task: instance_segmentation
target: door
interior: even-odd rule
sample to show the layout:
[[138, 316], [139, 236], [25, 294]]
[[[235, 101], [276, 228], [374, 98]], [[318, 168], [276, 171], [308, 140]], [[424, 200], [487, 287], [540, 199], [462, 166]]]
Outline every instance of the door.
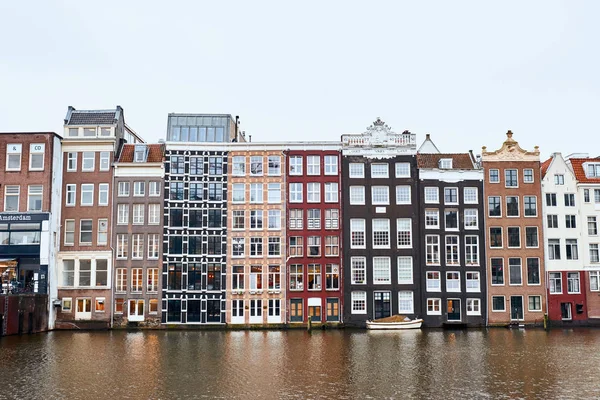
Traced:
[[511, 296], [511, 301], [510, 299], [511, 307], [511, 320], [522, 320], [524, 319], [523, 308], [523, 300], [522, 296]]
[[448, 299], [447, 301], [447, 305], [448, 321], [461, 321], [461, 304], [460, 299]]
[[232, 324], [242, 324], [245, 322], [244, 319], [244, 300], [232, 300], [231, 321]]
[[132, 322], [139, 322], [144, 321], [144, 300], [138, 299], [129, 299], [128, 316], [128, 320]]
[[572, 309], [571, 307], [572, 303], [561, 303], [561, 314], [562, 320], [571, 320], [572, 318]]
[[207, 303], [207, 322], [221, 322], [221, 301], [219, 300], [208, 300]]
[[302, 299], [291, 299], [290, 302], [290, 322], [303, 322], [303, 315], [302, 308], [303, 304], [302, 303]]
[[76, 305], [75, 320], [87, 320], [91, 319], [91, 305], [92, 303], [91, 298], [77, 298], [76, 301]]
[[374, 292], [374, 319], [378, 319], [387, 317], [391, 316], [391, 292]]
[[328, 322], [339, 322], [339, 300], [334, 298], [329, 298], [326, 303], [327, 309], [327, 315], [326, 317]]

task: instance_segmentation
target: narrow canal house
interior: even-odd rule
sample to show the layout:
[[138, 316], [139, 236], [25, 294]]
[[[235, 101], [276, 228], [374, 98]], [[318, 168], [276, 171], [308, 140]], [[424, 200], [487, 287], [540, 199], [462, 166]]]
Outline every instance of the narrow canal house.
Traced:
[[408, 131], [398, 134], [378, 118], [363, 134], [342, 134], [342, 185], [343, 189], [342, 210], [344, 237], [343, 241], [344, 283], [343, 321], [348, 326], [364, 326], [367, 319], [380, 318], [398, 314], [414, 317], [420, 313], [421, 307], [418, 303], [422, 296], [418, 268], [421, 264], [420, 257], [416, 249], [421, 238], [418, 221], [419, 213], [419, 202], [417, 186], [418, 176], [416, 157], [416, 135]]
[[[0, 133], [0, 185], [0, 315], [0, 336], [4, 334], [19, 333], [19, 326], [22, 331], [39, 331], [54, 327], [55, 308], [51, 306], [51, 301], [57, 298], [56, 287], [56, 255], [58, 250], [55, 238], [59, 228], [61, 167], [61, 137], [55, 133], [47, 132], [23, 132], [19, 133]], [[25, 301], [6, 294], [36, 294], [40, 296], [30, 296]], [[17, 309], [14, 304], [9, 304], [10, 298], [24, 308]], [[19, 314], [26, 320], [19, 322]], [[11, 314], [8, 309], [16, 312]]]
[[229, 164], [227, 187], [228, 204], [227, 209], [227, 272], [228, 302], [227, 323], [234, 324], [266, 325], [281, 324], [285, 322], [285, 248], [286, 193], [285, 188], [285, 177], [286, 165], [283, 145], [266, 143], [231, 143], [228, 154]]
[[[581, 242], [579, 257], [584, 266], [579, 276], [580, 293], [585, 293], [585, 301], [582, 313], [580, 305], [583, 300], [571, 301], [575, 306], [571, 305], [571, 316], [573, 320], [586, 314], [589, 325], [600, 325], [600, 237], [598, 233], [598, 225], [600, 221], [600, 157], [591, 158], [586, 154], [570, 155], [566, 161], [574, 173], [577, 183], [576, 208], [579, 212], [578, 215], [580, 224]], [[568, 317], [568, 310], [561, 304], [561, 317]], [[572, 290], [576, 288], [572, 278], [570, 283], [567, 275], [567, 292], [570, 284]]]
[[418, 243], [419, 253], [423, 255], [419, 270], [424, 271], [415, 279], [420, 279], [423, 288], [420, 303], [422, 307], [420, 311], [425, 326], [436, 327], [457, 325], [478, 326], [486, 326], [486, 278], [483, 193], [483, 170], [472, 153], [444, 154], [440, 153], [427, 135], [426, 141], [421, 147], [417, 156], [419, 179], [420, 230], [423, 234]]
[[165, 160], [164, 221], [161, 323], [166, 324], [224, 324], [226, 320], [226, 295], [227, 235], [227, 183], [229, 163], [228, 143], [244, 139], [238, 132], [238, 125], [230, 115], [188, 114], [169, 114]]
[[114, 309], [113, 320], [114, 326], [121, 326], [133, 323], [140, 326], [156, 326], [160, 324], [159, 310], [162, 264], [163, 222], [164, 154], [164, 144], [124, 144], [114, 167], [114, 185], [112, 205], [112, 240], [114, 251], [113, 271], [114, 293]]
[[542, 192], [539, 152], [538, 147], [531, 151], [523, 150], [513, 138], [513, 132], [507, 131], [507, 138], [500, 149], [488, 152], [485, 146], [482, 150], [482, 163], [484, 171], [484, 191], [486, 198], [486, 252], [489, 277], [488, 282], [488, 325], [503, 325], [511, 323], [526, 324], [541, 324], [546, 310], [546, 291], [544, 261], [542, 212], [540, 204]]
[[143, 142], [125, 123], [123, 109], [118, 106], [111, 110], [79, 110], [69, 107], [64, 123], [64, 135], [62, 141], [62, 200], [60, 240], [60, 251], [58, 255], [58, 296], [61, 304], [56, 321], [56, 327], [69, 329], [77, 327], [101, 328], [110, 326], [112, 310], [111, 284], [113, 253], [110, 233], [112, 229], [112, 203], [113, 163], [123, 143]]
[[288, 143], [286, 176], [287, 186], [287, 261], [288, 280], [287, 287], [288, 323], [294, 323], [337, 323], [341, 322], [342, 287], [341, 276], [342, 255], [341, 192], [341, 147], [339, 143], [322, 142], [306, 144]]

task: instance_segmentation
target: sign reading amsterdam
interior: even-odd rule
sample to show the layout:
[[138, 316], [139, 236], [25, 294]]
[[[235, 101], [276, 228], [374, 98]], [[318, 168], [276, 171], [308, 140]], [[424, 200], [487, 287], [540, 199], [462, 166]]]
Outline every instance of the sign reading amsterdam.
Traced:
[[49, 219], [49, 213], [0, 213], [0, 222], [40, 222]]

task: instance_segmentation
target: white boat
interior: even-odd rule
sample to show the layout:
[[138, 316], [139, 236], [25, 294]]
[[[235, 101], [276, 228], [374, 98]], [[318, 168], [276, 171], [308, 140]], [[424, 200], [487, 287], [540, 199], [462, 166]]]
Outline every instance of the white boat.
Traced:
[[393, 330], [416, 329], [420, 329], [423, 321], [423, 319], [416, 319], [412, 320], [405, 318], [404, 320], [391, 322], [386, 322], [374, 320], [367, 320], [367, 329], [375, 330]]

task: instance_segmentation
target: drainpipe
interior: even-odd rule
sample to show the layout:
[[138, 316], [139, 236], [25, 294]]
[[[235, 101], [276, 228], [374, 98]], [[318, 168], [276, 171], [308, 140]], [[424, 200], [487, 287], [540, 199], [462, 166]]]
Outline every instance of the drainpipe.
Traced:
[[111, 256], [111, 268], [110, 272], [111, 282], [111, 288], [110, 311], [110, 328], [113, 328], [114, 313], [115, 303], [114, 305], [115, 295], [115, 273], [115, 265], [116, 255], [113, 245], [113, 236], [112, 232], [114, 228], [113, 221], [114, 223], [114, 199], [113, 192], [114, 194], [115, 176], [115, 168], [113, 160], [112, 173], [113, 171], [112, 177], [111, 204], [112, 209], [110, 213], [111, 217], [111, 222], [110, 220], [111, 228], [110, 242]]
[[[287, 285], [289, 281], [289, 274], [287, 266], [287, 263], [290, 257], [288, 256], [287, 229], [287, 182], [286, 178], [287, 174], [287, 150], [283, 150], [281, 153], [282, 157], [282, 165], [285, 165], [285, 168], [283, 168], [282, 173], [283, 178], [282, 201], [284, 206], [283, 219], [285, 222], [285, 227], [282, 227], [282, 231], [284, 238], [285, 247], [286, 251], [283, 256], [285, 261], [283, 266], [285, 269], [285, 282], [281, 285], [282, 289], [281, 292], [284, 293], [284, 297], [285, 311], [283, 324], [287, 326], [288, 320], [289, 308], [287, 302], [288, 298], [287, 293]], [[284, 286], [286, 290], [283, 289]]]

